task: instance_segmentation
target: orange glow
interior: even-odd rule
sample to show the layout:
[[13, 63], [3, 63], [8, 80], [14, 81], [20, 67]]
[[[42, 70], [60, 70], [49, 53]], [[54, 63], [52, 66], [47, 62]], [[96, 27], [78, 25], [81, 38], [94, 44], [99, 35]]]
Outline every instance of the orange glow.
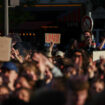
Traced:
[[28, 34], [31, 36], [32, 34], [33, 33]]
[[23, 36], [25, 36], [25, 33], [23, 33]]
[[28, 33], [25, 34], [28, 36]]
[[[31, 5], [34, 7], [72, 7], [79, 6], [79, 7], [83, 4], [51, 4], [49, 5]], [[29, 7], [26, 3], [23, 7], [25, 8]], [[0, 5], [0, 9], [1, 8], [4, 6]]]
[[33, 33], [33, 37], [34, 36], [37, 34]]

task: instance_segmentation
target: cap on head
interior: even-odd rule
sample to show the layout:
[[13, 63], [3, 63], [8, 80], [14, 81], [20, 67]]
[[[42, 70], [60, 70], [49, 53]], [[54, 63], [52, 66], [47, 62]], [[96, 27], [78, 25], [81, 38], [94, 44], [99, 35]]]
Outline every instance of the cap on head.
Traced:
[[57, 51], [56, 54], [56, 56], [64, 57], [64, 52], [60, 51]]
[[10, 70], [14, 70], [14, 71], [18, 72], [18, 68], [16, 66], [13, 62], [5, 62], [2, 67], [3, 68]]

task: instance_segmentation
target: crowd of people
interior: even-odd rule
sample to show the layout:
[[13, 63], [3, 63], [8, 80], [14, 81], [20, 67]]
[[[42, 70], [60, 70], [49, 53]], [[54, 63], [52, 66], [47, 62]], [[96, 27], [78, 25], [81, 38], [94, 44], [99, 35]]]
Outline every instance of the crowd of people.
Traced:
[[104, 88], [105, 90], [105, 59], [101, 56], [99, 60], [93, 62], [93, 53], [91, 53], [95, 50], [103, 50], [104, 48], [105, 39], [104, 37], [102, 43], [97, 43], [99, 44], [94, 43], [93, 39], [92, 34], [90, 31], [86, 31], [83, 35], [83, 41], [79, 42], [75, 39], [70, 39], [70, 41], [67, 46], [67, 50], [65, 51], [61, 51], [57, 48], [53, 48], [54, 44], [55, 43], [51, 42], [50, 47], [46, 47], [42, 49], [40, 49], [36, 46], [32, 47], [33, 46], [27, 46], [27, 44], [23, 44], [22, 40], [21, 40], [15, 36], [9, 35], [12, 39], [11, 58], [12, 59], [8, 62], [0, 62], [0, 104], [3, 105], [105, 105], [105, 101], [104, 99], [105, 93]]

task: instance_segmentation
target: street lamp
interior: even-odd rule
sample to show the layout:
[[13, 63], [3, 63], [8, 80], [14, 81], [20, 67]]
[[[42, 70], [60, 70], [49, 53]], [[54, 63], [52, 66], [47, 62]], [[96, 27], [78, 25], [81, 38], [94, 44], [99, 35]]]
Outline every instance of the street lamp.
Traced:
[[4, 0], [4, 35], [6, 35], [7, 36], [9, 32], [9, 19], [8, 6], [8, 0]]
[[9, 7], [13, 7], [19, 6], [19, 4], [20, 0], [10, 0], [10, 6], [9, 5], [9, 0], [4, 0], [4, 35], [7, 36], [8, 36], [9, 32]]

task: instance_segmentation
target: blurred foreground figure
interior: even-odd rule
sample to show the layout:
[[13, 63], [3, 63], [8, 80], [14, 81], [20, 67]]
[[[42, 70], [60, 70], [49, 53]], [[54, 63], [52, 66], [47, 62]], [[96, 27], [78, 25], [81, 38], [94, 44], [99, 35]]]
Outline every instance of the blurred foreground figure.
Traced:
[[55, 90], [49, 90], [43, 89], [36, 92], [36, 93], [32, 95], [31, 101], [30, 105], [65, 105], [65, 98], [63, 93]]
[[86, 80], [84, 76], [79, 76], [81, 77], [77, 76], [78, 77], [74, 76], [72, 79], [71, 78], [68, 84], [69, 84], [69, 88], [67, 97], [67, 101], [66, 105], [85, 105], [85, 104], [88, 99], [89, 94], [88, 93], [89, 88], [89, 84], [87, 80]]

